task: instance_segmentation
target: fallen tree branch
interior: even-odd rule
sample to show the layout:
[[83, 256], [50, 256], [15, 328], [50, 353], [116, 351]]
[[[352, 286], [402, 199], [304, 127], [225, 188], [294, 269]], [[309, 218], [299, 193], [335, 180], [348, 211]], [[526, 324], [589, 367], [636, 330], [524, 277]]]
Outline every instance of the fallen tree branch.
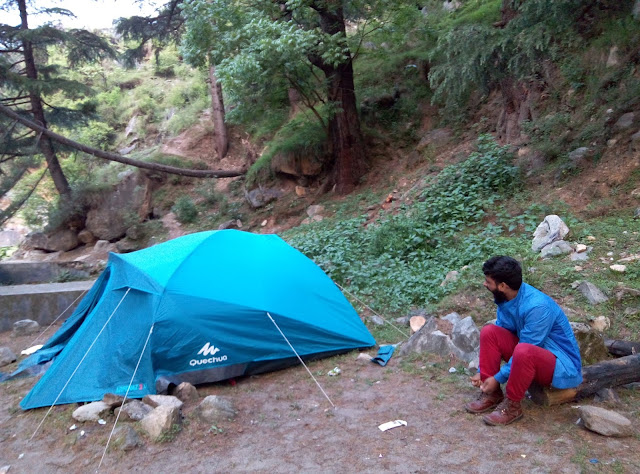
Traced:
[[529, 388], [529, 393], [535, 403], [548, 406], [561, 404], [593, 395], [603, 388], [610, 388], [640, 381], [640, 353], [611, 360], [607, 360], [587, 366], [582, 368], [583, 382], [576, 388], [560, 390], [540, 386], [534, 383]]
[[35, 123], [23, 117], [4, 105], [0, 104], [0, 113], [17, 121], [23, 125], [35, 131], [43, 134], [53, 140], [57, 142], [96, 157], [129, 165], [139, 168], [163, 172], [176, 175], [200, 178], [225, 178], [241, 176], [246, 172], [239, 170], [195, 170], [179, 168], [162, 164], [146, 162], [138, 160], [130, 159], [118, 154], [96, 149], [69, 139]]
[[605, 345], [610, 354], [620, 357], [621, 356], [627, 356], [629, 355], [640, 354], [640, 342], [633, 342], [621, 340], [605, 339]]

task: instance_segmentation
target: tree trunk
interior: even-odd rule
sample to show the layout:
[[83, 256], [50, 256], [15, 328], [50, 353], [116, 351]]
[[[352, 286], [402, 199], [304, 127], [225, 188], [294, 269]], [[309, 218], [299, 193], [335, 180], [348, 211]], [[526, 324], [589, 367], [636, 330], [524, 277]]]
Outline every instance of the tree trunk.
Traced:
[[296, 89], [291, 86], [288, 90], [288, 96], [290, 109], [289, 114], [290, 118], [294, 116], [299, 112], [300, 108], [300, 101], [301, 103], [300, 92]]
[[[61, 195], [65, 195], [70, 193], [70, 187], [58, 160], [50, 138], [46, 136], [41, 138], [39, 145], [42, 152], [47, 162], [49, 171], [57, 191]], [[31, 42], [25, 39], [23, 42], [23, 53], [25, 61], [26, 74], [28, 78], [34, 81], [38, 80], [38, 74], [36, 66]], [[47, 129], [47, 123], [45, 119], [42, 102], [38, 94], [30, 91], [29, 96], [34, 121]], [[18, 4], [21, 18], [21, 30], [28, 30], [27, 14], [26, 7], [26, 0], [18, 0]]]
[[[336, 185], [336, 191], [340, 194], [347, 194], [353, 190], [366, 170], [364, 144], [361, 133], [355, 93], [352, 59], [350, 51], [346, 51], [344, 61], [336, 66], [318, 60], [314, 63], [322, 70], [327, 78], [327, 97], [329, 103], [334, 109], [329, 121], [328, 137], [334, 162], [332, 178]], [[346, 40], [346, 35], [343, 11], [339, 1], [326, 1], [327, 7], [316, 6], [316, 10], [320, 16], [321, 31], [333, 35], [338, 34]]]
[[221, 159], [225, 157], [229, 147], [227, 131], [225, 121], [225, 113], [221, 85], [217, 80], [215, 69], [215, 66], [211, 65], [209, 69], [210, 89], [211, 93], [214, 130], [214, 137], [218, 158]]
[[634, 342], [619, 340], [605, 339], [605, 345], [610, 353], [615, 356], [625, 356], [632, 355], [640, 353], [640, 342]]
[[501, 10], [501, 20], [493, 25], [496, 27], [503, 28], [517, 15], [517, 9], [524, 0], [503, 0]]
[[341, 194], [347, 194], [353, 191], [359, 180], [366, 170], [365, 163], [364, 145], [361, 133], [354, 87], [352, 62], [351, 61], [340, 66], [327, 76], [329, 84], [328, 102], [335, 105], [338, 109], [329, 121], [329, 137], [332, 154], [335, 158], [334, 171], [334, 180], [336, 184], [336, 193]]
[[509, 144], [518, 144], [523, 139], [521, 126], [522, 122], [533, 119], [534, 115], [531, 105], [530, 95], [532, 91], [530, 91], [526, 83], [522, 81], [514, 81], [511, 77], [501, 81], [499, 89], [502, 96], [503, 106], [497, 126], [497, 133], [498, 139]]

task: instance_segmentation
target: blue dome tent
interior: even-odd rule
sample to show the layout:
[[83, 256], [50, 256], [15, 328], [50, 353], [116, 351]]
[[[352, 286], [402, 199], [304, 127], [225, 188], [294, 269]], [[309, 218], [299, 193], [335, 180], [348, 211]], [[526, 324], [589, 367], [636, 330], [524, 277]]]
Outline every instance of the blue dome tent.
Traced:
[[275, 235], [261, 235], [232, 230], [195, 233], [129, 254], [111, 254], [106, 268], [71, 316], [42, 348], [23, 362], [16, 373], [53, 361], [45, 373], [20, 404], [23, 409], [69, 403], [100, 400], [107, 393], [126, 394], [134, 398], [165, 391], [170, 384], [211, 382], [283, 368], [299, 362], [289, 343], [304, 361], [376, 345], [375, 341], [353, 308], [328, 276], [308, 258]]

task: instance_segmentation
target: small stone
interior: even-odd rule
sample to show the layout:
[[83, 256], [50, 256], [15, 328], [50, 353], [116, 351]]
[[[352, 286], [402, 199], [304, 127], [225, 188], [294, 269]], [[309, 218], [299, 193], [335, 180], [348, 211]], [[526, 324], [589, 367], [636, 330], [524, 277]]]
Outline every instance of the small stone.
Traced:
[[625, 417], [617, 412], [593, 406], [583, 406], [578, 410], [586, 428], [605, 436], [618, 437], [623, 437], [633, 435], [633, 428], [631, 422]]
[[613, 271], [623, 273], [626, 271], [626, 265], [613, 264], [615, 265], [610, 265], [609, 269], [610, 268]]
[[31, 335], [40, 332], [40, 325], [35, 321], [28, 319], [18, 321], [13, 324], [13, 335], [16, 336]]
[[152, 394], [150, 395], [146, 395], [142, 400], [142, 402], [154, 408], [161, 406], [167, 406], [174, 407], [179, 410], [183, 407], [183, 402], [174, 396], [168, 395], [156, 395]]
[[107, 415], [111, 410], [110, 406], [105, 403], [101, 401], [96, 401], [81, 406], [76, 409], [72, 414], [73, 419], [77, 421], [83, 422], [90, 421], [97, 421], [102, 418], [102, 415]]
[[383, 326], [385, 323], [384, 319], [381, 317], [377, 315], [372, 315], [368, 318], [374, 325], [379, 326]]
[[578, 253], [582, 253], [587, 251], [587, 246], [583, 244], [577, 244], [575, 250]]
[[191, 384], [187, 382], [181, 382], [176, 388], [173, 394], [175, 396], [180, 400], [185, 403], [193, 401], [198, 401], [199, 397], [196, 387]]
[[600, 316], [598, 317], [597, 317], [590, 323], [592, 328], [600, 332], [604, 332], [605, 330], [610, 328], [611, 324], [609, 318], [605, 316]]
[[611, 404], [619, 404], [620, 400], [619, 396], [613, 388], [604, 388], [599, 390], [596, 394], [594, 398], [595, 401], [600, 402]]
[[125, 397], [111, 393], [108, 393], [103, 396], [103, 402], [110, 406], [111, 409], [113, 410], [118, 407], [122, 406]]
[[261, 222], [261, 227], [265, 227], [267, 225], [268, 221], [266, 219]]
[[0, 367], [2, 367], [12, 363], [16, 361], [18, 359], [11, 349], [7, 347], [0, 347]]
[[440, 286], [442, 287], [447, 285], [448, 283], [457, 281], [457, 280], [459, 276], [459, 272], [454, 270], [447, 273], [444, 280], [441, 282]]
[[410, 327], [413, 334], [423, 327], [426, 322], [426, 319], [422, 316], [414, 316], [410, 318]]
[[370, 355], [366, 353], [360, 353], [357, 358], [356, 360], [361, 361], [369, 362], [371, 361], [373, 357]]
[[583, 271], [583, 267], [582, 266], [576, 265], [574, 268], [574, 270], [578, 272]]
[[596, 237], [591, 235], [590, 235], [585, 238], [589, 241], [595, 241], [596, 239]]

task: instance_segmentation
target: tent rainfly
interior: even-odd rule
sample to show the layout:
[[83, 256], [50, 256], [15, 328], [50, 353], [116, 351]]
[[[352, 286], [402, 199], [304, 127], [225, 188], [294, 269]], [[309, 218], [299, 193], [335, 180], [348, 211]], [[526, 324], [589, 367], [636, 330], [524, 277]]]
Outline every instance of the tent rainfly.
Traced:
[[99, 400], [108, 392], [134, 398], [166, 391], [170, 384], [211, 382], [283, 368], [300, 362], [288, 343], [305, 361], [376, 345], [375, 341], [355, 311], [331, 279], [313, 262], [276, 235], [260, 235], [233, 230], [194, 233], [129, 254], [110, 254], [106, 268], [73, 313], [42, 348], [23, 362], [14, 375], [51, 363], [45, 373], [20, 404], [23, 409]]

